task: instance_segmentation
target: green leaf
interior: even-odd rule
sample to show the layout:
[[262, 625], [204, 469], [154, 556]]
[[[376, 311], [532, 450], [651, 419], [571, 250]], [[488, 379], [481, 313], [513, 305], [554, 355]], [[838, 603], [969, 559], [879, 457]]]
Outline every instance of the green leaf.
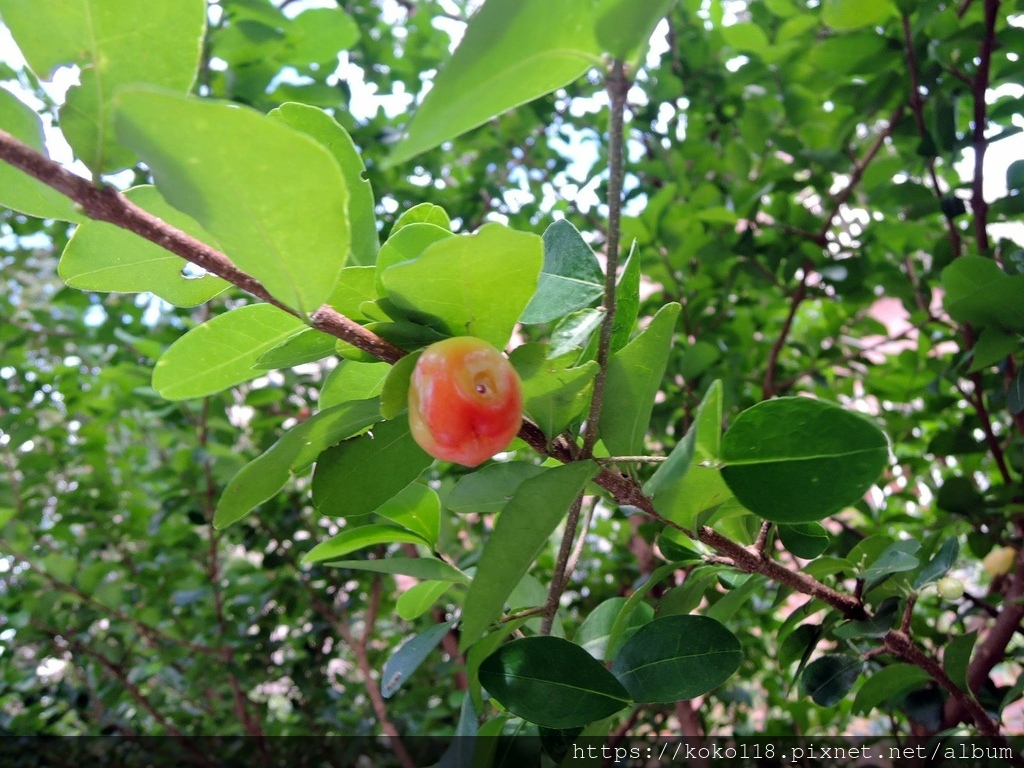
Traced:
[[966, 256], [955, 261], [942, 271], [942, 283], [946, 293], [943, 304], [947, 312], [958, 322], [974, 324], [978, 326], [993, 326], [1007, 331], [1024, 332], [1024, 303], [1020, 300], [1024, 292], [1024, 275], [1009, 276], [992, 259], [976, 256]]
[[417, 558], [390, 557], [376, 560], [359, 560], [337, 561], [326, 563], [327, 567], [407, 576], [419, 579], [425, 579], [465, 584], [469, 584], [470, 580], [463, 572], [439, 559], [426, 557]]
[[256, 359], [254, 367], [260, 370], [271, 370], [288, 368], [307, 363], [315, 362], [334, 354], [336, 341], [334, 337], [311, 328], [306, 328], [261, 355]]
[[588, 400], [586, 396], [599, 369], [598, 363], [592, 361], [580, 367], [570, 367], [577, 356], [571, 355], [553, 360], [549, 358], [547, 345], [539, 343], [529, 343], [517, 347], [508, 357], [521, 378], [525, 410], [550, 439], [562, 432], [587, 406]]
[[849, 30], [867, 26], [874, 26], [883, 24], [891, 17], [895, 15], [895, 10], [888, 0], [823, 0], [822, 9], [822, 19], [826, 25], [837, 31]]
[[342, 360], [328, 375], [321, 387], [318, 402], [319, 410], [325, 410], [341, 403], [375, 397], [380, 394], [385, 379], [391, 368], [389, 364], [383, 362], [363, 363]]
[[[380, 246], [376, 224], [374, 195], [371, 184], [365, 177], [365, 166], [350, 135], [335, 119], [322, 110], [304, 104], [285, 103], [267, 115], [312, 137], [331, 152], [341, 170], [349, 193], [348, 216], [351, 234], [351, 251], [349, 263], [355, 265], [374, 265]], [[355, 28], [350, 18], [339, 9], [309, 9], [299, 15], [292, 23], [311, 23], [315, 18], [329, 22], [333, 19], [344, 19]], [[346, 47], [340, 38], [329, 43], [335, 56], [340, 47]], [[322, 30], [321, 35], [329, 31], [329, 27]]]
[[1007, 165], [1006, 174], [1006, 185], [1008, 190], [1021, 192], [1024, 191], [1024, 160], [1017, 159]]
[[706, 616], [678, 615], [656, 619], [644, 625], [624, 644], [614, 660], [611, 670], [637, 703], [665, 703], [691, 699], [717, 688], [737, 670], [742, 660], [739, 640], [719, 622]]
[[627, 691], [605, 667], [579, 646], [560, 638], [540, 636], [517, 639], [504, 645], [482, 663], [479, 674], [483, 687], [508, 710], [528, 721], [551, 728], [568, 728], [584, 725], [609, 716], [623, 709], [630, 703]]
[[522, 482], [500, 516], [490, 537], [486, 542], [463, 608], [460, 646], [463, 650], [473, 644], [494, 620], [500, 618], [505, 601], [536, 558], [584, 486], [597, 472], [597, 466], [590, 462], [576, 462], [567, 465], [546, 470], [542, 474]]
[[317, 463], [312, 482], [313, 503], [325, 514], [337, 517], [354, 517], [370, 513], [396, 495], [416, 479], [433, 461], [415, 442], [410, 433], [407, 420], [401, 419], [379, 424], [372, 432], [342, 443], [324, 452]]
[[499, 349], [506, 347], [516, 322], [535, 291], [542, 262], [542, 240], [535, 235], [513, 231], [499, 224], [485, 224], [475, 235], [448, 237], [428, 246], [419, 258], [390, 266], [381, 273], [381, 278], [391, 300], [399, 307], [422, 321], [438, 320], [450, 335], [469, 335], [484, 339]]
[[286, 485], [291, 473], [308, 466], [322, 451], [372, 425], [379, 419], [379, 405], [375, 398], [345, 403], [322, 411], [293, 427], [262, 455], [245, 465], [230, 481], [219, 499], [214, 516], [214, 525], [220, 529], [246, 516], [255, 507], [276, 495]]
[[879, 476], [888, 459], [888, 442], [885, 434], [866, 418], [833, 404], [802, 397], [791, 397], [762, 402], [741, 413], [724, 436], [722, 443], [723, 478], [740, 502], [747, 508], [766, 519], [784, 523], [809, 522], [819, 520], [857, 501]]
[[639, 610], [647, 594], [652, 588], [677, 570], [676, 564], [670, 563], [658, 568], [638, 587], [634, 591], [618, 614], [610, 631], [606, 647], [610, 655], [617, 654], [632, 620], [634, 611]]
[[743, 581], [729, 590], [727, 594], [717, 599], [706, 611], [704, 615], [723, 624], [731, 620], [736, 613], [748, 602], [755, 592], [759, 592], [763, 594], [766, 578], [759, 575], [754, 574], [744, 577]]
[[412, 376], [421, 353], [416, 352], [405, 356], [392, 366], [384, 382], [381, 395], [381, 414], [386, 419], [392, 419], [407, 410], [410, 385]]
[[1009, 385], [1007, 395], [1007, 407], [1012, 414], [1017, 415], [1024, 411], [1024, 366], [1020, 366], [1014, 378]]
[[407, 641], [385, 662], [381, 675], [381, 693], [384, 698], [392, 697], [438, 645], [451, 628], [453, 622], [445, 622], [434, 626]]
[[939, 550], [924, 567], [918, 575], [914, 582], [914, 588], [918, 589], [927, 584], [937, 580], [946, 574], [955, 563], [959, 553], [959, 544], [956, 538], [946, 538]]
[[605, 310], [601, 308], [581, 310], [570, 314], [561, 320], [552, 333], [552, 340], [548, 355], [554, 360], [574, 350], [586, 347], [590, 341], [593, 334], [600, 326], [605, 315]]
[[470, 474], [463, 476], [456, 484], [446, 498], [445, 505], [451, 511], [464, 514], [469, 513], [489, 514], [502, 511], [511, 500], [522, 483], [545, 472], [545, 468], [536, 464], [521, 461], [489, 464]]
[[634, 241], [616, 288], [616, 308], [613, 324], [610, 351], [613, 356], [628, 343], [637, 320], [640, 306], [641, 258], [638, 252], [636, 241]]
[[391, 156], [388, 164], [398, 164], [484, 123], [489, 119], [574, 81], [592, 67], [600, 65], [599, 48], [593, 37], [593, 0], [562, 0], [554, 4], [546, 0], [488, 0], [471, 19], [462, 41], [452, 57], [435, 76], [433, 87], [415, 112], [400, 143]]
[[180, 400], [207, 396], [262, 375], [263, 371], [254, 368], [257, 358], [304, 328], [302, 321], [269, 304], [254, 304], [243, 306], [215, 317], [190, 331], [173, 343], [154, 365], [152, 385], [161, 396], [169, 400]]
[[595, 31], [598, 44], [614, 58], [625, 60], [634, 60], [642, 55], [651, 36], [659, 21], [666, 16], [674, 4], [676, 0], [600, 0], [596, 10], [596, 24]]
[[387, 293], [383, 279], [383, 272], [391, 266], [420, 258], [428, 247], [437, 242], [454, 237], [449, 229], [427, 222], [411, 222], [400, 228], [396, 227], [382, 246], [377, 258], [375, 278], [376, 292], [383, 296]]
[[927, 672], [914, 665], [905, 663], [893, 663], [870, 675], [858, 691], [854, 700], [852, 709], [855, 714], [868, 714], [873, 708], [878, 707], [889, 710], [897, 706], [907, 694], [928, 684], [932, 680]]
[[421, 537], [432, 547], [436, 544], [440, 530], [440, 501], [435, 491], [424, 485], [412, 483], [375, 510], [375, 514], [405, 528]]
[[126, 3], [116, 0], [39, 0], [29, 3], [18, 0], [1, 0], [0, 13], [34, 72], [44, 79], [59, 65], [79, 65], [80, 85], [71, 88], [60, 111], [60, 127], [75, 153], [97, 176], [133, 165], [133, 155], [114, 141], [112, 126], [112, 100], [119, 89], [129, 84], [160, 86], [184, 94], [193, 84], [200, 60], [206, 21], [206, 3], [202, 0], [182, 0], [178, 2]]
[[844, 699], [856, 682], [863, 668], [863, 662], [859, 659], [841, 654], [830, 654], [818, 658], [805, 668], [801, 677], [801, 687], [805, 695], [809, 695], [816, 704], [825, 707], [834, 706]]
[[910, 539], [895, 542], [888, 547], [865, 569], [860, 572], [860, 577], [867, 582], [877, 582], [886, 578], [893, 574], [914, 570], [920, 565], [920, 561], [914, 555], [920, 547], [920, 542], [914, 539]]
[[[7, 207], [32, 216], [75, 222], [82, 222], [86, 220], [70, 200], [42, 182], [5, 163], [0, 163], [0, 206]], [[0, 126], [13, 136], [37, 151], [45, 154], [43, 127], [40, 117], [29, 107], [5, 89], [0, 89]], [[6, 5], [0, 1], [0, 11]]]
[[317, 545], [302, 558], [302, 564], [311, 564], [339, 558], [364, 548], [382, 544], [407, 543], [429, 545], [422, 537], [408, 530], [396, 526], [379, 524], [368, 524], [345, 529], [340, 533]]
[[246, 107], [142, 89], [125, 89], [116, 96], [118, 136], [135, 150], [151, 169], [158, 189], [171, 205], [194, 218], [215, 237], [236, 266], [260, 280], [275, 298], [298, 311], [310, 314], [329, 298], [349, 252], [348, 193], [342, 173], [332, 154], [312, 138]]
[[670, 303], [662, 307], [652, 320], [648, 328], [609, 360], [598, 433], [612, 455], [636, 455], [643, 452], [644, 440], [649, 424], [655, 397], [661, 385], [671, 348], [674, 327], [681, 308], [678, 303]]
[[978, 636], [977, 630], [954, 636], [946, 646], [943, 656], [943, 667], [949, 677], [961, 690], [968, 691], [967, 676], [969, 665]]
[[[608, 642], [611, 637], [612, 630], [618, 617], [627, 604], [627, 597], [613, 597], [599, 604], [582, 622], [574, 637], [574, 641], [599, 661], [606, 661], [612, 655], [608, 653]], [[628, 621], [622, 633], [622, 640], [628, 639], [642, 626], [654, 619], [654, 610], [648, 603], [639, 603], [635, 610], [631, 610]]]
[[544, 262], [536, 292], [519, 319], [525, 324], [550, 322], [571, 312], [588, 306], [604, 294], [604, 277], [600, 264], [593, 252], [572, 224], [564, 219], [551, 224], [543, 234], [543, 254]]
[[285, 28], [286, 36], [286, 54], [282, 57], [286, 63], [293, 66], [328, 63], [332, 66], [336, 64], [339, 51], [349, 50], [359, 40], [360, 34], [358, 24], [340, 8], [330, 8], [309, 8], [291, 20]]
[[884, 600], [874, 615], [869, 619], [854, 621], [848, 621], [835, 627], [833, 634], [839, 639], [871, 638], [882, 638], [890, 631], [899, 613], [899, 598], [889, 597]]
[[[181, 273], [187, 264], [184, 259], [127, 230], [105, 222], [90, 220], [79, 225], [64, 250], [59, 265], [58, 273], [69, 286], [82, 290], [108, 292], [151, 292], [175, 306], [190, 307], [204, 303], [229, 287], [227, 282], [211, 274], [195, 277], [187, 277]], [[153, 186], [140, 186], [129, 190], [124, 194], [132, 202], [169, 224], [204, 242], [216, 246], [215, 240], [192, 219], [168, 205]]]
[[403, 212], [393, 226], [390, 233], [392, 237], [403, 227], [416, 223], [424, 223], [433, 225], [446, 230], [450, 233], [452, 229], [450, 219], [444, 208], [434, 204], [425, 202], [416, 205]]
[[414, 585], [398, 596], [395, 605], [397, 614], [406, 621], [411, 621], [422, 615], [434, 605], [452, 586], [450, 581], [427, 580]]
[[808, 523], [784, 524], [778, 525], [778, 532], [784, 546], [795, 556], [804, 559], [812, 559], [823, 553], [828, 547], [830, 543], [830, 537], [827, 530], [820, 523], [812, 522]]
[[337, 283], [327, 302], [331, 306], [342, 314], [352, 319], [368, 319], [361, 308], [368, 302], [372, 302], [378, 298], [375, 282], [376, 266], [356, 266], [343, 268], [339, 275]]

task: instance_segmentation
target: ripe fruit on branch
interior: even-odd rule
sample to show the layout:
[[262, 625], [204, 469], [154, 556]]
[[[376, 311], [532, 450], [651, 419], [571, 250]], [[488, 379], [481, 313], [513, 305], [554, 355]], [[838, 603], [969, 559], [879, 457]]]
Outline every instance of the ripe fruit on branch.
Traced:
[[408, 396], [410, 429], [415, 440], [425, 451], [436, 458], [469, 466], [476, 466], [507, 447], [517, 433], [522, 423], [522, 391], [518, 375], [506, 358], [487, 342], [474, 337], [463, 336], [450, 338], [433, 344], [425, 349], [417, 362], [411, 378]]

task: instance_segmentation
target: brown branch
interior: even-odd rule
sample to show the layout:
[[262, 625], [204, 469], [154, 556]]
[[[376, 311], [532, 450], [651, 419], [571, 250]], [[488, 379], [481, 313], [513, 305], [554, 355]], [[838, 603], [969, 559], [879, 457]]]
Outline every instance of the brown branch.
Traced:
[[988, 205], [984, 198], [984, 161], [988, 143], [985, 133], [987, 125], [987, 112], [986, 95], [989, 83], [991, 60], [995, 42], [995, 28], [1001, 0], [985, 0], [984, 11], [984, 33], [982, 37], [978, 56], [979, 61], [974, 80], [972, 94], [974, 102], [973, 117], [973, 125], [974, 171], [972, 183], [972, 208], [974, 215], [975, 235], [979, 252], [985, 254], [991, 249], [987, 231], [988, 219]]
[[807, 258], [802, 265], [802, 275], [799, 283], [791, 297], [789, 311], [781, 329], [770, 350], [762, 390], [762, 398], [766, 400], [774, 396], [777, 390], [776, 379], [777, 375], [778, 359], [786, 341], [797, 311], [807, 295], [808, 281], [813, 270], [813, 262]]

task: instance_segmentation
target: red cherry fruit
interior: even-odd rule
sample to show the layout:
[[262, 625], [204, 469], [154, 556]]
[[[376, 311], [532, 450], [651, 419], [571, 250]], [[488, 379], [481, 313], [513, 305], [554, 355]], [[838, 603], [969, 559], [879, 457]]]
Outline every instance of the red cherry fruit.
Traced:
[[522, 395], [520, 379], [511, 364], [498, 350], [482, 339], [466, 336], [451, 338], [432, 344], [423, 351], [414, 369], [408, 394], [410, 430], [416, 442], [433, 457], [467, 466], [476, 466], [507, 447], [520, 429], [522, 421]]

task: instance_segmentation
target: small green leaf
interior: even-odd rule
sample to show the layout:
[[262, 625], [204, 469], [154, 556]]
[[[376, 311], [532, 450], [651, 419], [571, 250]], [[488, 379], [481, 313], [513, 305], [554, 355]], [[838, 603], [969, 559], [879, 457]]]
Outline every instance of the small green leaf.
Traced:
[[334, 337], [308, 327], [257, 357], [253, 367], [260, 370], [271, 370], [288, 368], [303, 364], [317, 361], [334, 354], [336, 341]]
[[649, 424], [655, 397], [661, 385], [670, 352], [675, 323], [681, 308], [678, 303], [671, 303], [662, 307], [652, 320], [648, 328], [609, 360], [598, 433], [612, 455], [636, 455], [643, 452], [644, 440]]
[[830, 654], [818, 658], [805, 668], [801, 677], [801, 686], [805, 695], [809, 695], [817, 705], [827, 707], [834, 706], [844, 699], [856, 682], [864, 666], [861, 660], [850, 656], [839, 654]]
[[609, 716], [630, 705], [629, 695], [620, 683], [604, 666], [579, 646], [560, 638], [540, 636], [517, 639], [501, 647], [481, 664], [479, 675], [482, 686], [508, 710], [528, 721], [551, 728], [569, 728], [584, 725]]
[[232, 261], [241, 269], [260, 280], [273, 296], [295, 310], [310, 314], [329, 298], [349, 252], [348, 195], [344, 177], [333, 155], [313, 138], [251, 109], [205, 99], [188, 98], [157, 91], [133, 88], [121, 90], [114, 99], [118, 109], [116, 124], [120, 139], [137, 152], [151, 169], [158, 189], [170, 204], [193, 218], [216, 238]]
[[955, 563], [959, 554], [959, 543], [956, 538], [946, 538], [939, 550], [924, 567], [918, 575], [914, 582], [914, 588], [917, 589], [944, 576]]
[[545, 472], [545, 468], [536, 464], [521, 461], [489, 464], [474, 472], [464, 476], [458, 481], [445, 500], [446, 507], [455, 513], [466, 514], [470, 513], [489, 514], [502, 511], [511, 500], [522, 483]]
[[943, 667], [950, 679], [962, 690], [968, 691], [967, 674], [971, 658], [978, 635], [977, 630], [954, 636], [946, 646], [943, 656]]
[[542, 240], [535, 235], [514, 231], [495, 223], [485, 224], [475, 235], [449, 237], [429, 245], [419, 258], [390, 266], [381, 273], [381, 278], [391, 300], [414, 319], [440, 322], [450, 335], [469, 335], [484, 339], [500, 350], [505, 348], [516, 322], [535, 291], [542, 263]]
[[372, 302], [378, 298], [375, 282], [376, 266], [355, 266], [342, 269], [339, 275], [337, 284], [326, 302], [342, 314], [352, 319], [370, 319], [363, 312], [363, 305]]
[[407, 410], [411, 379], [420, 356], [420, 351], [405, 356], [392, 366], [384, 382], [381, 394], [381, 413], [384, 419], [392, 419]]
[[885, 434], [866, 418], [833, 404], [802, 397], [791, 397], [762, 402], [741, 413], [724, 436], [722, 443], [723, 478], [742, 505], [766, 519], [783, 523], [809, 522], [819, 520], [857, 501], [877, 479], [888, 459], [888, 442]]
[[411, 621], [422, 615], [434, 605], [452, 586], [450, 581], [427, 580], [414, 585], [401, 594], [396, 601], [396, 612], [404, 620]]
[[1024, 192], [1024, 160], [1013, 160], [1007, 167], [1006, 172], [1006, 185], [1008, 190], [1013, 191]]
[[391, 557], [375, 560], [358, 560], [336, 561], [326, 563], [327, 567], [407, 576], [418, 579], [442, 581], [456, 583], [469, 584], [470, 580], [463, 572], [439, 559], [427, 557], [417, 558]]
[[884, 23], [896, 13], [889, 0], [823, 0], [822, 9], [822, 18], [825, 24], [838, 31], [848, 30], [868, 26], [876, 26]]
[[460, 647], [464, 649], [472, 645], [501, 614], [506, 600], [548, 540], [586, 483], [597, 473], [597, 466], [590, 462], [577, 462], [545, 470], [542, 474], [522, 482], [500, 516], [490, 537], [486, 543], [463, 607]]
[[385, 379], [391, 368], [389, 364], [383, 362], [363, 363], [342, 360], [328, 375], [321, 387], [317, 405], [321, 411], [345, 402], [375, 397], [380, 394]]
[[1017, 415], [1024, 412], [1024, 365], [1018, 368], [1017, 373], [1008, 388], [1007, 397], [1007, 407], [1012, 414]]
[[325, 514], [337, 517], [353, 517], [370, 513], [400, 492], [420, 475], [433, 460], [414, 442], [405, 419], [380, 423], [372, 432], [342, 443], [324, 452], [319, 459], [313, 476], [312, 491], [314, 504]]
[[403, 212], [393, 226], [390, 235], [394, 236], [402, 227], [415, 223], [424, 223], [436, 226], [451, 232], [451, 224], [450, 219], [445, 209], [440, 206], [430, 203], [420, 203]]
[[309, 8], [291, 20], [285, 28], [286, 36], [286, 48], [285, 63], [295, 66], [326, 63], [335, 66], [339, 52], [350, 49], [359, 39], [360, 34], [358, 24], [340, 8], [330, 7], [328, 8]]
[[742, 660], [739, 640], [719, 622], [706, 616], [690, 615], [677, 615], [656, 619], [642, 626], [622, 647], [615, 658], [611, 670], [637, 703], [665, 703], [691, 699], [717, 688], [737, 670]]
[[526, 324], [550, 322], [571, 312], [588, 306], [596, 299], [603, 295], [604, 278], [600, 264], [590, 248], [573, 225], [564, 219], [549, 225], [543, 236], [543, 254], [544, 262], [536, 292], [520, 317], [520, 322]]
[[605, 310], [601, 308], [581, 310], [570, 314], [561, 320], [552, 332], [552, 339], [548, 355], [551, 359], [556, 359], [574, 350], [586, 347], [589, 343], [593, 334], [600, 326], [605, 315]]
[[[628, 598], [614, 597], [602, 602], [589, 614], [576, 631], [574, 642], [582, 647], [598, 661], [604, 661], [609, 658], [608, 645], [612, 630], [619, 615], [626, 606]], [[622, 639], [627, 640], [642, 626], [654, 619], [654, 610], [648, 603], [639, 603], [635, 610], [631, 610], [629, 618], [622, 634]]]
[[244, 306], [215, 317], [190, 331], [173, 343], [155, 364], [152, 385], [162, 397], [171, 400], [180, 400], [207, 396], [262, 375], [263, 371], [253, 368], [258, 357], [306, 327], [302, 321], [269, 304], [254, 304]]
[[424, 485], [417, 483], [412, 483], [375, 510], [375, 514], [407, 529], [421, 537], [433, 548], [440, 533], [440, 501], [435, 491]]
[[258, 505], [271, 498], [283, 488], [292, 472], [308, 466], [322, 451], [370, 426], [379, 419], [379, 406], [376, 398], [345, 403], [322, 411], [289, 430], [269, 449], [260, 456], [247, 464], [232, 478], [219, 499], [214, 517], [214, 525], [221, 529], [242, 518]]
[[856, 714], [868, 714], [873, 708], [878, 707], [889, 710], [899, 705], [900, 701], [909, 693], [928, 684], [932, 680], [927, 672], [914, 665], [903, 663], [893, 663], [870, 675], [858, 691], [854, 700], [852, 711]]
[[614, 58], [625, 60], [633, 60], [641, 56], [659, 21], [666, 16], [674, 4], [676, 0], [600, 0], [596, 10], [596, 37], [600, 46]]
[[599, 368], [594, 360], [580, 367], [571, 367], [576, 357], [572, 355], [556, 359], [549, 359], [547, 345], [539, 343], [529, 343], [517, 347], [508, 357], [521, 378], [525, 410], [550, 439], [562, 432], [587, 406], [587, 395]]
[[407, 530], [396, 526], [379, 524], [368, 524], [345, 529], [340, 533], [317, 545], [302, 558], [302, 564], [311, 564], [339, 558], [364, 548], [376, 545], [398, 543], [429, 544], [422, 537]]
[[530, 101], [574, 81], [592, 67], [601, 65], [593, 30], [594, 19], [591, 0], [560, 0], [557, 4], [544, 0], [488, 0], [471, 19], [462, 41], [452, 57], [435, 76], [433, 87], [415, 112], [404, 137], [389, 160], [390, 165], [398, 164], [463, 133], [510, 109]]
[[616, 288], [616, 308], [613, 324], [610, 351], [613, 355], [623, 348], [629, 341], [638, 317], [640, 304], [641, 258], [638, 251], [636, 241], [634, 241]]
[[826, 529], [820, 523], [811, 522], [809, 523], [781, 524], [778, 527], [779, 536], [787, 550], [797, 557], [805, 559], [813, 559], [826, 550], [830, 543], [830, 537]]
[[[32, 216], [76, 222], [82, 222], [86, 220], [70, 200], [45, 184], [6, 163], [0, 163], [0, 206], [7, 207]], [[0, 126], [13, 136], [37, 151], [45, 154], [43, 127], [41, 120], [37, 113], [5, 89], [0, 89]], [[5, 4], [0, 4], [1, 11]]]
[[[81, 290], [109, 292], [151, 292], [175, 306], [191, 307], [204, 303], [229, 287], [227, 282], [209, 273], [199, 277], [187, 277], [181, 273], [187, 264], [184, 259], [127, 230], [105, 222], [90, 220], [79, 225], [62, 253], [58, 274], [70, 286]], [[216, 246], [215, 240], [192, 219], [168, 205], [153, 186], [140, 186], [128, 190], [125, 195], [129, 200], [169, 224], [204, 242]]]
[[676, 564], [670, 563], [658, 568], [638, 587], [634, 591], [618, 614], [610, 631], [606, 647], [608, 649], [605, 655], [616, 656], [625, 636], [628, 628], [632, 622], [634, 612], [640, 609], [646, 596], [651, 589], [677, 570]]
[[889, 597], [884, 600], [874, 615], [870, 619], [855, 621], [848, 621], [835, 627], [833, 634], [839, 639], [870, 638], [880, 638], [885, 636], [891, 629], [899, 613], [899, 598]]
[[397, 649], [393, 655], [385, 662], [381, 675], [381, 693], [384, 698], [392, 697], [438, 645], [451, 628], [453, 622], [446, 622], [434, 626], [410, 639]]
[[[351, 255], [348, 263], [355, 265], [373, 265], [380, 246], [376, 224], [374, 195], [371, 184], [365, 177], [365, 166], [350, 135], [335, 119], [322, 110], [304, 104], [285, 103], [267, 115], [312, 137], [331, 152], [342, 172], [349, 193], [348, 216], [351, 232]], [[343, 19], [354, 28], [352, 20], [339, 9], [308, 9], [293, 20], [293, 25], [299, 23], [308, 24], [317, 19], [327, 21]], [[339, 49], [344, 47], [344, 40], [340, 38], [329, 42], [335, 56]], [[329, 32], [329, 27], [320, 32]]]
[[384, 270], [394, 265], [420, 258], [428, 247], [437, 242], [453, 237], [451, 230], [429, 222], [411, 222], [401, 228], [395, 227], [389, 237], [381, 247], [377, 260], [375, 274], [375, 284], [377, 293], [383, 296], [386, 292], [383, 277]]
[[915, 554], [920, 547], [920, 542], [914, 539], [909, 539], [896, 542], [889, 546], [871, 563], [869, 567], [861, 571], [860, 577], [867, 582], [876, 582], [884, 579], [893, 574], [914, 570], [919, 566], [920, 562]]

